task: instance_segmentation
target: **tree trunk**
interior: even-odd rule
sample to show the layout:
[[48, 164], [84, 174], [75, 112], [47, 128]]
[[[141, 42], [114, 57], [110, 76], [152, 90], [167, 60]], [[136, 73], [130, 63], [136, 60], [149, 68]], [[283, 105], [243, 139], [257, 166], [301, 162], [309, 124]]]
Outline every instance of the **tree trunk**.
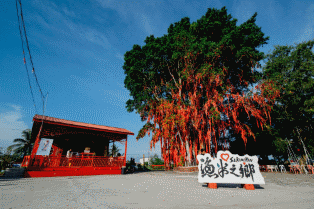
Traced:
[[196, 154], [194, 149], [192, 149], [192, 153], [193, 161], [194, 162], [196, 163], [196, 159], [197, 153]]
[[184, 143], [186, 143], [186, 148], [187, 158], [186, 163], [187, 161], [189, 166], [191, 162], [191, 158], [189, 150], [190, 150], [189, 147], [189, 145], [188, 140]]

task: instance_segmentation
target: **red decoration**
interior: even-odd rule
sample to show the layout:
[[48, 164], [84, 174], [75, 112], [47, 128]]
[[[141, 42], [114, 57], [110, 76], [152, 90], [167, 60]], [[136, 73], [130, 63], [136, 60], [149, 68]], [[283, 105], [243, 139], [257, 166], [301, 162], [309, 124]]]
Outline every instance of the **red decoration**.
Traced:
[[[196, 58], [198, 54], [187, 53], [187, 58], [181, 60], [185, 67], [181, 73], [186, 79], [180, 78], [176, 84], [177, 88], [171, 89], [172, 100], [168, 100], [161, 98], [157, 100], [151, 100], [147, 103], [150, 109], [146, 122], [154, 121], [153, 137], [151, 141], [150, 147], [154, 146], [159, 140], [161, 144], [161, 150], [163, 158], [166, 164], [172, 160], [177, 166], [179, 160], [176, 156], [185, 158], [189, 152], [191, 159], [197, 155], [199, 150], [204, 148], [210, 152], [212, 144], [214, 145], [214, 152], [217, 153], [218, 149], [218, 144], [217, 140], [221, 140], [220, 137], [228, 128], [234, 129], [236, 133], [240, 133], [245, 145], [247, 141], [247, 136], [255, 137], [249, 126], [239, 121], [238, 118], [239, 112], [244, 110], [249, 116], [251, 115], [256, 118], [257, 125], [263, 129], [264, 124], [269, 120], [271, 125], [270, 112], [276, 98], [279, 97], [279, 90], [274, 89], [274, 82], [266, 80], [255, 88], [260, 91], [260, 94], [252, 93], [252, 96], [240, 95], [236, 88], [232, 85], [229, 79], [230, 74], [228, 70], [218, 61], [219, 55], [213, 57], [212, 62], [208, 62], [209, 69], [205, 69], [197, 71], [197, 62]], [[239, 70], [237, 76], [242, 85], [248, 86], [248, 82], [243, 78], [243, 71]], [[220, 115], [224, 115], [229, 120], [222, 120]], [[154, 94], [159, 95], [157, 85]], [[217, 68], [217, 66], [222, 66], [221, 72]], [[144, 112], [141, 112], [141, 116], [144, 116]], [[183, 88], [187, 93], [182, 92]], [[165, 87], [169, 87], [168, 82]], [[229, 103], [230, 99], [234, 101]], [[147, 129], [146, 133], [151, 130]], [[171, 68], [176, 66], [168, 66]], [[223, 102], [228, 100], [228, 103]], [[188, 144], [188, 149], [185, 148]], [[171, 152], [166, 154], [167, 151]]]

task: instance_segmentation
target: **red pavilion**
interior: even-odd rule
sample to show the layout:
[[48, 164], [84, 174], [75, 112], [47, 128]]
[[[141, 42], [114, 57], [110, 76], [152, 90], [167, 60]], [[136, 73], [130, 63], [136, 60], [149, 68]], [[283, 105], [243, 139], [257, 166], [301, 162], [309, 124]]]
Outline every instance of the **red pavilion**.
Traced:
[[[125, 129], [85, 123], [72, 121], [39, 115], [35, 115], [33, 119], [32, 136], [31, 141], [35, 143], [31, 155], [25, 156], [23, 161], [22, 166], [26, 166], [24, 177], [42, 177], [65, 176], [97, 175], [112, 174], [122, 174], [126, 165], [127, 141], [127, 136], [135, 134]], [[125, 145], [124, 156], [109, 156], [109, 143], [119, 143]], [[41, 139], [48, 139], [52, 142], [49, 154], [47, 155], [38, 155], [38, 150]], [[72, 150], [71, 156], [66, 156], [68, 150]]]

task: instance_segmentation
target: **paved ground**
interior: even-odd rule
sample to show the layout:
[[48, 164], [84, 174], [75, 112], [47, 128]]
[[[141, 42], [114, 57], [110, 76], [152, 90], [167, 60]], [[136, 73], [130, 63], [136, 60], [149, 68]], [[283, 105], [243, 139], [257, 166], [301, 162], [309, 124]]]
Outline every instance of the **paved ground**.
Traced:
[[262, 173], [265, 178], [266, 184], [257, 186], [256, 190], [251, 191], [240, 188], [240, 185], [236, 185], [218, 184], [218, 190], [213, 190], [197, 182], [197, 173], [189, 174], [160, 171], [154, 171], [122, 175], [113, 175], [70, 177], [38, 178], [21, 178], [17, 176], [10, 176], [0, 177], [0, 191], [1, 195], [0, 206], [1, 209], [20, 208], [81, 208], [184, 208], [255, 208], [314, 208], [314, 180], [313, 175], [301, 175], [273, 173]]

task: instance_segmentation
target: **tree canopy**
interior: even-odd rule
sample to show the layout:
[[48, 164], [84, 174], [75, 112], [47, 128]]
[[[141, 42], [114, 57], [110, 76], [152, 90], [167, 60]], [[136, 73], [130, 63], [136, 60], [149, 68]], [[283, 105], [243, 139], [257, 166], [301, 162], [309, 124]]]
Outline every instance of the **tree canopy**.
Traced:
[[248, 117], [254, 117], [259, 127], [263, 127], [270, 118], [269, 113], [275, 98], [279, 96], [279, 91], [273, 88], [274, 82], [266, 79], [256, 87], [257, 93], [249, 88], [262, 75], [254, 68], [259, 66], [259, 62], [265, 55], [256, 49], [264, 44], [270, 37], [265, 37], [260, 27], [255, 24], [257, 13], [241, 25], [236, 25], [237, 20], [232, 18], [224, 6], [221, 10], [209, 8], [205, 15], [192, 24], [187, 16], [168, 28], [168, 34], [156, 38], [152, 35], [146, 38], [144, 46], [134, 45], [132, 49], [124, 54], [125, 60], [123, 68], [126, 74], [125, 85], [133, 98], [127, 101], [127, 108], [129, 112], [136, 111], [146, 123], [137, 135], [137, 140], [152, 132], [153, 136], [151, 143], [151, 148], [156, 142], [161, 141], [163, 157], [167, 163], [171, 159], [177, 163], [180, 156], [191, 158], [197, 154], [197, 150], [204, 147], [207, 152], [211, 152], [210, 148], [213, 143], [217, 153], [217, 143], [228, 128], [237, 131], [246, 144], [247, 136], [255, 136], [248, 126], [237, 119], [238, 114], [242, 111], [246, 112]]
[[[262, 75], [261, 79], [269, 79], [277, 82], [274, 88], [279, 89], [281, 97], [277, 97], [273, 110], [270, 114], [272, 119], [272, 124], [263, 130], [257, 129], [254, 120], [250, 120], [243, 114], [239, 116], [239, 120], [249, 125], [252, 129], [256, 136], [256, 142], [253, 142], [252, 136], [248, 141], [249, 149], [245, 150], [242, 142], [237, 140], [233, 142], [231, 147], [232, 152], [244, 153], [244, 151], [249, 154], [258, 154], [262, 156], [272, 155], [279, 160], [282, 158], [287, 160], [288, 156], [288, 140], [292, 145], [292, 149], [295, 154], [299, 155], [305, 155], [302, 142], [303, 141], [308, 152], [313, 156], [314, 152], [313, 127], [313, 122], [314, 82], [314, 55], [313, 50], [314, 40], [306, 42], [300, 43], [293, 46], [281, 46], [277, 45], [272, 52], [265, 57], [266, 63], [262, 70]], [[232, 133], [232, 137], [240, 137]]]
[[[309, 152], [314, 154], [314, 142], [313, 137], [314, 132], [313, 127], [314, 117], [314, 90], [314, 55], [313, 50], [314, 40], [305, 42], [292, 46], [276, 46], [272, 53], [266, 56], [267, 61], [266, 65], [263, 69], [263, 78], [265, 78], [278, 81], [275, 88], [281, 91], [281, 97], [276, 99], [276, 103], [272, 112], [274, 124], [271, 127], [271, 135], [281, 141], [284, 139], [292, 139], [295, 144], [294, 146], [296, 150], [300, 149], [304, 155], [304, 151], [301, 139], [304, 141]], [[282, 144], [283, 146], [279, 144], [276, 148], [286, 151], [286, 144]]]
[[9, 146], [13, 151], [15, 155], [19, 156], [20, 158], [25, 156], [31, 153], [33, 145], [33, 143], [31, 143], [31, 136], [32, 132], [31, 129], [27, 129], [22, 131], [22, 137], [24, 138], [17, 138], [12, 141], [17, 144], [14, 144]]

